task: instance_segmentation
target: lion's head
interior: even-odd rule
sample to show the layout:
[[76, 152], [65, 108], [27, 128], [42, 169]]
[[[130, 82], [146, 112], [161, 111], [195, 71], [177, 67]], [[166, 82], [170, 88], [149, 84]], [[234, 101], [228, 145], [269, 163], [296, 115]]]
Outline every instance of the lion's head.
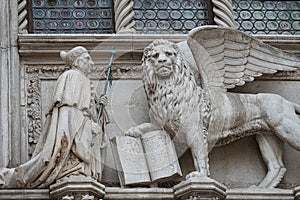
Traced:
[[150, 80], [160, 80], [169, 79], [175, 74], [178, 72], [178, 66], [180, 63], [179, 54], [178, 50], [177, 45], [173, 43], [166, 40], [160, 39], [161, 40], [156, 40], [149, 45], [149, 46], [144, 49], [143, 61], [144, 75], [149, 76]]

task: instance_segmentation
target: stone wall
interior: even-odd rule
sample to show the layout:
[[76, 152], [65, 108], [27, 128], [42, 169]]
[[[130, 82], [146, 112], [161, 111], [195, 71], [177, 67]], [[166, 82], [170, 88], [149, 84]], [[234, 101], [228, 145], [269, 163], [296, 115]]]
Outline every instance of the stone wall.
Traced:
[[[105, 72], [112, 50], [116, 50], [117, 54], [113, 64], [113, 86], [107, 90], [110, 102], [108, 107], [111, 123], [107, 128], [107, 134], [109, 138], [120, 135], [130, 127], [148, 121], [148, 107], [141, 79], [141, 72], [140, 63], [143, 48], [155, 39], [160, 38], [165, 38], [175, 42], [183, 41], [186, 35], [139, 35], [135, 34], [111, 35], [36, 35], [21, 34], [19, 38], [19, 50], [21, 61], [20, 73], [25, 75], [20, 79], [25, 88], [20, 91], [21, 102], [24, 102], [25, 108], [21, 116], [24, 123], [22, 131], [27, 134], [26, 140], [27, 146], [21, 150], [27, 153], [28, 160], [43, 126], [44, 116], [47, 110], [53, 87], [58, 76], [66, 69], [59, 57], [60, 50], [67, 50], [79, 44], [89, 49], [97, 67], [90, 75], [94, 87], [102, 91], [104, 86]], [[230, 188], [239, 187], [246, 187], [259, 183], [267, 170], [263, 163], [254, 137], [249, 137], [220, 148], [214, 149], [210, 155], [212, 177]], [[266, 76], [244, 86], [236, 88], [232, 92], [247, 92], [251, 93], [264, 92], [278, 93], [295, 102], [300, 103], [299, 95], [296, 91], [299, 86], [300, 75], [298, 71], [291, 73], [279, 73], [273, 76]], [[300, 182], [300, 176], [296, 175], [300, 157], [299, 153], [286, 146], [285, 153], [285, 159], [288, 172], [280, 187], [291, 188]], [[268, 43], [283, 49], [292, 51], [300, 55], [300, 49], [298, 45], [300, 37], [261, 36], [260, 38]], [[115, 186], [119, 185], [110, 148], [109, 146], [103, 181], [106, 185]], [[180, 159], [185, 174], [193, 170], [190, 152], [186, 151]]]

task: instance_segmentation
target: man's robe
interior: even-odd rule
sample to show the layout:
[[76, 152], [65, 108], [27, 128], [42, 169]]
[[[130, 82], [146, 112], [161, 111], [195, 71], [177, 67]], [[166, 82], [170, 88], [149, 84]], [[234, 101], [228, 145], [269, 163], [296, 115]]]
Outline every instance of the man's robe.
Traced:
[[85, 176], [92, 177], [99, 181], [101, 179], [103, 164], [103, 150], [105, 145], [103, 132], [95, 137], [95, 143], [93, 147], [89, 146], [92, 139], [92, 126], [94, 122], [91, 119], [91, 109], [90, 111], [91, 95], [90, 81], [82, 72], [72, 69], [63, 73], [59, 78], [53, 94], [52, 101], [43, 130], [31, 160], [15, 168], [4, 168], [0, 169], [0, 188], [45, 188], [54, 183], [57, 179], [72, 175], [77, 175], [81, 174]]

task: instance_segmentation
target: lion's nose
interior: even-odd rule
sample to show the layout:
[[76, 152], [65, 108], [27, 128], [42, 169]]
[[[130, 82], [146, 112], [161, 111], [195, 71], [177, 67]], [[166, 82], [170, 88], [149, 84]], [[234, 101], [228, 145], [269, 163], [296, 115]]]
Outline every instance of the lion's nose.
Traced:
[[167, 59], [166, 55], [162, 54], [160, 54], [158, 58], [158, 62], [161, 63], [163, 63], [167, 61]]

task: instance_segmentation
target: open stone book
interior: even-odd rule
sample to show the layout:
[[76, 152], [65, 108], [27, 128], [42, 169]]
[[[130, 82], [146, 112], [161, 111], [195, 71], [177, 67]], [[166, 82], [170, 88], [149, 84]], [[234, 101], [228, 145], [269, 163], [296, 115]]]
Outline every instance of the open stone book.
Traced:
[[111, 140], [113, 153], [121, 185], [146, 185], [154, 182], [161, 183], [173, 179], [182, 175], [174, 145], [169, 135], [163, 131], [152, 131], [144, 134], [137, 138], [128, 136], [116, 136]]

